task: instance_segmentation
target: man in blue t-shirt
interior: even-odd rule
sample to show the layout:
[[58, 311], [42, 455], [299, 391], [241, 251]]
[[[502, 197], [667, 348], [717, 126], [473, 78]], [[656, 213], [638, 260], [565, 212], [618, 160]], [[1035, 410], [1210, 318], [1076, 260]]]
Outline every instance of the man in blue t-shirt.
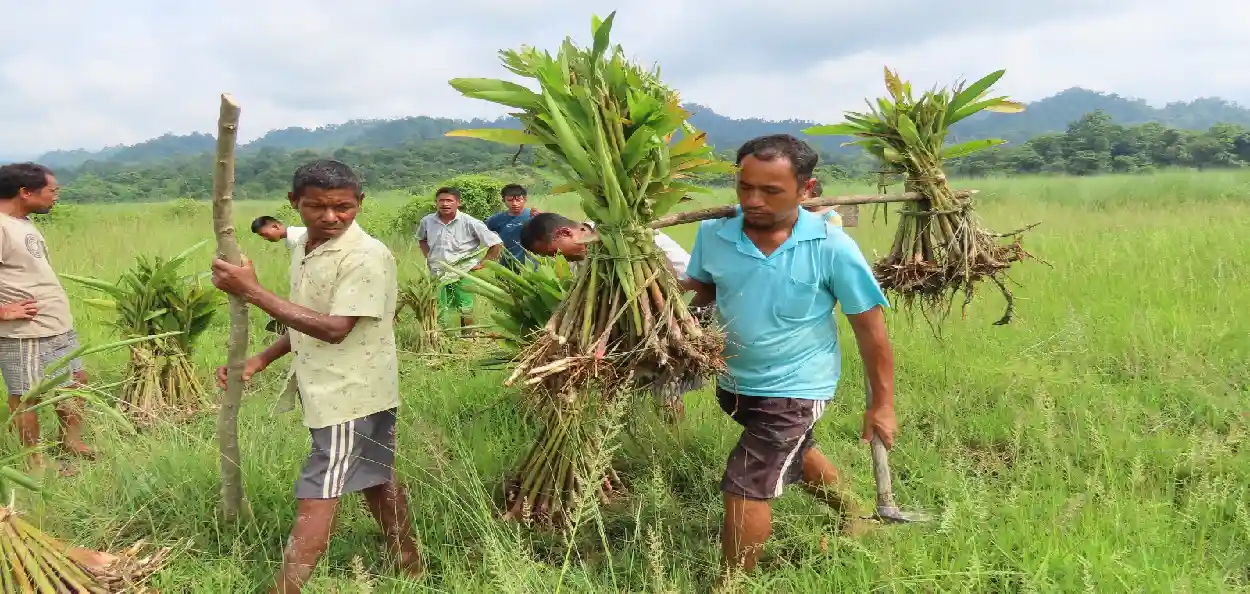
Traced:
[[889, 448], [895, 432], [893, 356], [884, 321], [885, 298], [859, 248], [842, 229], [799, 207], [801, 201], [812, 188], [818, 155], [803, 141], [785, 134], [765, 136], [747, 142], [737, 152], [737, 193], [741, 213], [734, 217], [704, 221], [700, 225], [686, 273], [696, 294], [692, 305], [716, 304], [717, 316], [728, 334], [724, 351], [729, 374], [719, 378], [717, 394], [721, 409], [745, 429], [728, 461], [721, 485], [725, 503], [722, 546], [726, 568], [751, 572], [771, 531], [771, 499], [780, 496], [787, 485], [797, 483], [848, 518], [855, 511], [835, 468], [815, 446], [812, 429], [836, 391], [841, 360], [833, 307], [839, 303], [853, 330], [875, 401], [864, 414], [862, 439], [878, 436]]
[[487, 228], [498, 235], [502, 239], [505, 253], [501, 260], [503, 264], [515, 270], [519, 267], [519, 264], [528, 260], [532, 266], [536, 266], [536, 261], [527, 254], [521, 242], [521, 234], [522, 230], [533, 214], [537, 214], [537, 210], [526, 207], [527, 195], [525, 188], [517, 184], [508, 184], [501, 191], [506, 210], [492, 215], [484, 221]]

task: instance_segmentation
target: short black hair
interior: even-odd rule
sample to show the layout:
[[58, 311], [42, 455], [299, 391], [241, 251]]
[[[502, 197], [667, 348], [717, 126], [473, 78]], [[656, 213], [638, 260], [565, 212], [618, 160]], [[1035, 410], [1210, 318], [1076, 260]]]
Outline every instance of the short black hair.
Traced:
[[535, 215], [526, 223], [521, 232], [520, 241], [523, 248], [532, 252], [538, 243], [549, 243], [557, 229], [564, 227], [575, 228], [581, 225], [570, 218], [554, 213], [544, 212]]
[[773, 134], [758, 137], [748, 141], [737, 151], [736, 164], [740, 166], [747, 155], [763, 161], [771, 161], [778, 158], [784, 158], [789, 161], [795, 174], [796, 179], [800, 184], [810, 180], [820, 158], [814, 149], [805, 142], [789, 134]]
[[458, 188], [452, 187], [441, 187], [436, 190], [434, 194], [435, 198], [439, 196], [444, 194], [448, 194], [454, 196], [457, 200], [461, 200], [461, 193]]
[[48, 167], [30, 162], [24, 162], [0, 166], [0, 199], [9, 199], [16, 198], [22, 189], [26, 189], [30, 191], [40, 191], [48, 185], [48, 176], [52, 176], [53, 172]]
[[361, 184], [359, 178], [351, 168], [344, 163], [333, 160], [323, 159], [308, 163], [298, 168], [294, 174], [292, 185], [292, 195], [296, 198], [301, 197], [304, 190], [311, 187], [326, 190], [351, 189], [357, 198], [362, 197]]
[[251, 230], [253, 233], [257, 233], [265, 226], [271, 223], [281, 223], [279, 220], [272, 216], [268, 215], [263, 215], [253, 220], [251, 224]]
[[819, 179], [816, 179], [812, 189], [812, 197], [821, 197], [823, 194], [823, 186]]
[[501, 197], [506, 198], [512, 196], [527, 196], [527, 192], [525, 188], [518, 184], [512, 183], [504, 186], [501, 191]]

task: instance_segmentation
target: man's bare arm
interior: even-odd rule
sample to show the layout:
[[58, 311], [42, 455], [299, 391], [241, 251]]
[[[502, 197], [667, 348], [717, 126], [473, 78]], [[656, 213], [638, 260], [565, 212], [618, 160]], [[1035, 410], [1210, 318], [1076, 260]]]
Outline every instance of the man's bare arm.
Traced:
[[[340, 344], [352, 330], [358, 321], [358, 317], [340, 316], [322, 314], [284, 299], [260, 286], [244, 296], [246, 300], [289, 328], [331, 344]], [[289, 337], [287, 347], [289, 352]]]
[[284, 332], [279, 339], [259, 353], [255, 357], [262, 362], [266, 368], [274, 362], [291, 352], [291, 344], [289, 334]]
[[427, 240], [423, 239], [419, 241], [420, 248], [422, 252], [424, 257], [428, 259], [430, 252], [430, 248], [429, 244]]
[[690, 304], [693, 307], [701, 307], [715, 302], [716, 289], [714, 284], [704, 283], [695, 279], [687, 277], [681, 284], [686, 290], [695, 292], [695, 294]]
[[867, 377], [873, 396], [873, 408], [894, 408], [894, 359], [891, 345], [888, 338], [882, 306], [877, 306], [862, 313], [847, 316], [854, 333], [860, 354], [865, 366]]
[[496, 244], [489, 247], [485, 257], [486, 260], [498, 260], [499, 256], [500, 256], [502, 244]]

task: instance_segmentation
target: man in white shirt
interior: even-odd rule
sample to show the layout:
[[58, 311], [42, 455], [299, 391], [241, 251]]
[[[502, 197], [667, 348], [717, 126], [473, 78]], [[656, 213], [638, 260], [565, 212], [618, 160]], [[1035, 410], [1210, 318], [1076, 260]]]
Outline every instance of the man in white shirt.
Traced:
[[254, 219], [251, 225], [252, 232], [271, 242], [283, 241], [288, 249], [293, 249], [304, 237], [307, 230], [303, 227], [288, 227], [274, 217], [267, 215]]
[[[455, 188], [443, 187], [435, 192], [436, 212], [426, 215], [418, 225], [416, 236], [431, 272], [446, 282], [440, 292], [440, 311], [453, 307], [459, 310], [462, 329], [473, 325], [472, 312], [473, 303], [472, 296], [455, 277], [447, 268], [469, 266], [472, 271], [482, 268], [481, 259], [470, 257], [483, 247], [487, 248], [486, 259], [497, 259], [502, 249], [502, 239], [481, 221], [459, 210], [461, 193]], [[462, 334], [467, 334], [467, 330], [462, 330]]]
[[[276, 218], [268, 215], [264, 215], [255, 219], [251, 224], [252, 232], [270, 242], [283, 241], [287, 250], [294, 250], [304, 239], [307, 231], [306, 227], [288, 227]], [[286, 332], [286, 327], [272, 317], [266, 326], [266, 330], [275, 334], [281, 335]]]

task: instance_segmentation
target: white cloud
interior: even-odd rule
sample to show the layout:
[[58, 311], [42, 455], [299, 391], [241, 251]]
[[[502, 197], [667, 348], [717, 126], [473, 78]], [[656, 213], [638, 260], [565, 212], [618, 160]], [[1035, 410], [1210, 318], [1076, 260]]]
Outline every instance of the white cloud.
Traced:
[[[32, 154], [51, 149], [134, 143], [168, 132], [213, 131], [218, 92], [232, 91], [244, 105], [242, 138], [252, 139], [273, 128], [337, 123], [350, 119], [430, 115], [454, 117], [491, 116], [502, 112], [493, 105], [463, 99], [445, 83], [454, 76], [503, 76], [495, 51], [525, 43], [553, 49], [565, 34], [585, 41], [592, 11], [605, 15], [613, 3], [596, 0], [460, 0], [449, 2], [362, 0], [350, 5], [329, 0], [230, 0], [177, 4], [156, 0], [116, 0], [106, 3], [71, 0], [43, 4], [0, 0], [10, 28], [0, 62], [0, 154]], [[619, 13], [614, 37], [641, 60], [660, 62], [666, 77], [687, 99], [736, 117], [834, 119], [881, 91], [881, 67], [887, 64], [922, 86], [1006, 68], [1002, 91], [1030, 101], [1076, 85], [1162, 102], [1212, 96], [1250, 101], [1250, 73], [1239, 64], [1250, 54], [1250, 6], [1228, 0], [1194, 0], [1179, 4], [1153, 0], [1001, 2], [970, 0], [954, 5], [926, 0], [900, 0], [889, 3], [818, 0], [751, 3], [737, 0], [636, 0]]]

